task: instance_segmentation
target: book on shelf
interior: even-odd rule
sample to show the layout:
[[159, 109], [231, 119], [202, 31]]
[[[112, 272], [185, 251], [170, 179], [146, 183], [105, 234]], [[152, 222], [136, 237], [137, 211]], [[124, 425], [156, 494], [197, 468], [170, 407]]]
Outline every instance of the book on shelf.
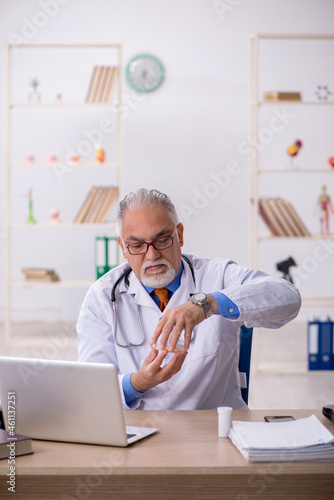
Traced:
[[309, 417], [290, 421], [273, 423], [259, 422], [233, 421], [229, 434], [230, 439], [248, 461], [249, 462], [294, 462], [317, 461], [330, 461], [334, 460], [334, 437], [330, 431], [321, 423], [314, 414]]
[[106, 222], [108, 215], [118, 196], [118, 189], [115, 187], [95, 187], [94, 185], [91, 189], [83, 203], [74, 221], [76, 223], [102, 223]]
[[301, 93], [299, 92], [292, 92], [276, 91], [273, 91], [269, 92], [264, 92], [264, 101], [267, 102], [292, 101], [301, 101]]
[[89, 192], [86, 197], [82, 206], [77, 216], [74, 221], [76, 223], [81, 223], [85, 221], [86, 217], [88, 214], [94, 199], [96, 190], [97, 188], [93, 187]]
[[271, 232], [275, 236], [284, 236], [284, 232], [281, 226], [278, 222], [276, 217], [273, 213], [269, 203], [269, 198], [260, 198], [258, 201], [259, 207], [259, 211], [260, 215]]
[[93, 96], [95, 96], [95, 94], [97, 86], [98, 79], [99, 67], [95, 66], [93, 70], [93, 72], [90, 83], [86, 99], [86, 103], [88, 103], [92, 102]]
[[14, 433], [14, 436], [10, 433], [3, 429], [0, 429], [0, 459], [20, 456], [33, 453], [32, 446], [32, 439], [26, 436]]
[[90, 222], [95, 222], [95, 220], [100, 209], [101, 201], [101, 200], [104, 196], [105, 188], [93, 187], [92, 190], [93, 196], [92, 198], [83, 222], [89, 223]]
[[52, 269], [36, 268], [26, 268], [22, 269], [22, 271], [23, 275], [24, 274], [27, 281], [37, 281], [54, 282], [59, 281], [59, 277], [56, 272]]
[[280, 201], [281, 206], [285, 209], [295, 227], [297, 232], [298, 232], [297, 236], [311, 236], [311, 234], [305, 226], [300, 218], [297, 214], [294, 208], [291, 203], [286, 200], [282, 199]]
[[281, 199], [269, 199], [268, 201], [270, 209], [271, 209], [279, 224], [282, 229], [283, 236], [299, 236], [298, 232], [295, 228], [294, 224], [291, 222], [291, 218], [286, 209], [283, 207]]
[[86, 99], [86, 103], [95, 103], [110, 104], [112, 99], [113, 92], [116, 84], [118, 72], [118, 66], [94, 66], [93, 72], [88, 92]]
[[294, 237], [311, 236], [311, 235], [296, 212], [291, 203], [286, 200], [279, 198], [271, 198], [263, 197], [258, 199], [259, 214], [267, 226], [273, 236], [290, 237]]
[[112, 207], [118, 195], [118, 189], [116, 188], [110, 188], [106, 191], [106, 195], [103, 201], [99, 214], [98, 214], [96, 222], [105, 222]]
[[103, 94], [101, 96], [101, 102], [108, 104], [110, 104], [112, 100], [112, 96], [116, 85], [118, 72], [118, 68], [119, 67], [115, 66], [113, 67], [109, 67], [107, 72]]

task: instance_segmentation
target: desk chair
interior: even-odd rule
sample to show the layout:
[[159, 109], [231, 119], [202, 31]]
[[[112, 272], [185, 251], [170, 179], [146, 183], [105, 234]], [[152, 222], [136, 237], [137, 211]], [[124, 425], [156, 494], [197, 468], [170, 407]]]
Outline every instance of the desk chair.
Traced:
[[252, 338], [253, 332], [253, 328], [248, 328], [243, 324], [240, 329], [239, 342], [239, 368], [241, 384], [241, 394], [246, 404], [248, 404], [249, 382], [250, 365], [251, 357]]

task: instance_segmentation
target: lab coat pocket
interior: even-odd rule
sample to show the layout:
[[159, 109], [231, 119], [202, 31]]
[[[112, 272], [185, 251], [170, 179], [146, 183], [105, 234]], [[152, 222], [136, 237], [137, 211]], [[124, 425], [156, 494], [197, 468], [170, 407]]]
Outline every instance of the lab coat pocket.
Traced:
[[203, 322], [199, 325], [194, 328], [194, 335], [193, 342], [191, 342], [188, 355], [189, 355], [189, 360], [192, 361], [200, 359], [209, 356], [214, 355], [218, 351], [220, 343], [217, 331], [214, 322], [212, 318], [208, 318]]

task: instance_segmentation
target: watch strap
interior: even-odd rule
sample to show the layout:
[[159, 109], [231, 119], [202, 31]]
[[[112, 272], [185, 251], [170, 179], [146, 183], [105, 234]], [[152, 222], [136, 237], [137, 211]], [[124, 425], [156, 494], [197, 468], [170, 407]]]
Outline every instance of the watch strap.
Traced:
[[198, 300], [196, 297], [197, 294], [194, 294], [191, 298], [192, 303], [201, 306], [205, 314], [205, 318], [207, 318], [214, 314], [208, 298], [207, 294], [202, 294], [206, 296], [202, 299]]

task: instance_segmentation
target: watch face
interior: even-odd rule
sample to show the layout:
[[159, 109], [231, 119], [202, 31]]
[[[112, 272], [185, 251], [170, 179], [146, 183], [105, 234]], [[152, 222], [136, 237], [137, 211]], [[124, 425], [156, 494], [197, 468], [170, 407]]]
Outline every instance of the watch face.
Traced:
[[204, 293], [197, 293], [193, 295], [193, 298], [197, 301], [201, 301], [205, 300], [206, 296]]
[[162, 65], [156, 57], [148, 54], [141, 54], [143, 55], [138, 55], [131, 59], [126, 68], [126, 76], [129, 83], [133, 88], [140, 92], [149, 92], [154, 90], [162, 83], [164, 75], [164, 70]]

